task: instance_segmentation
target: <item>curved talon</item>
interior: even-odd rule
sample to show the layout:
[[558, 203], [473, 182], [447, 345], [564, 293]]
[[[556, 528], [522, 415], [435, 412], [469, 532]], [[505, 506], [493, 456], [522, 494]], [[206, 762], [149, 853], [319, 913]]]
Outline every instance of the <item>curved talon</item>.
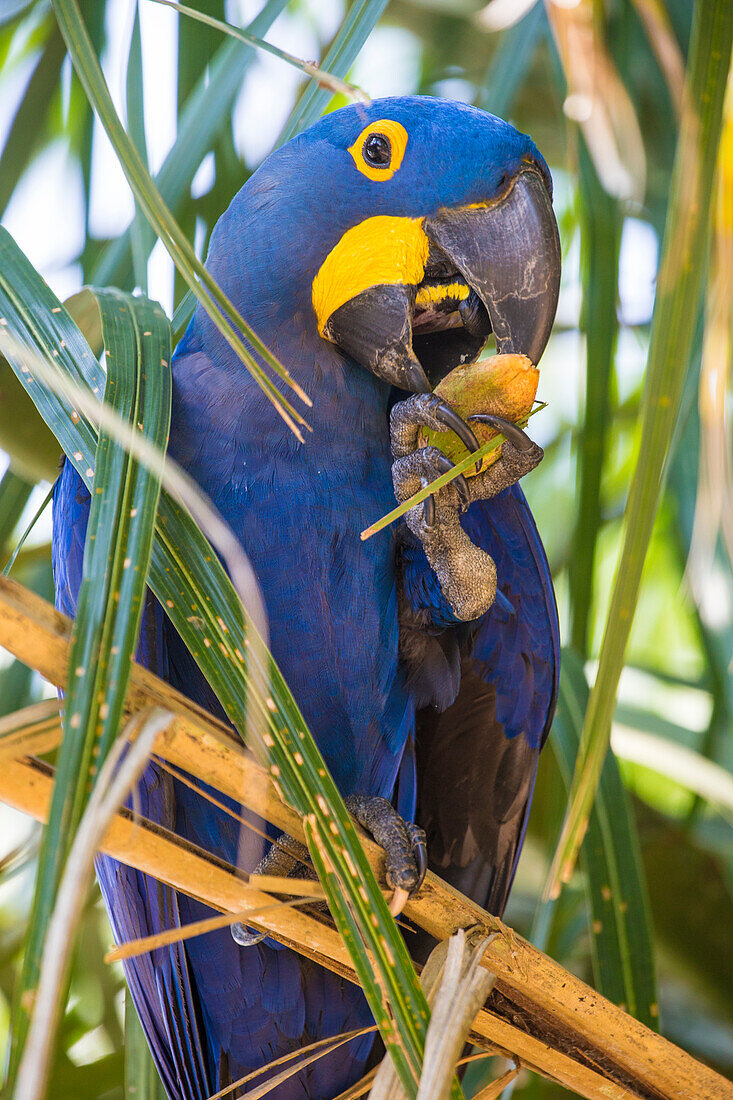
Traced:
[[471, 414], [468, 419], [489, 425], [499, 431], [519, 452], [525, 452], [531, 449], [534, 445], [530, 437], [514, 423], [501, 417], [485, 413]]
[[389, 910], [393, 917], [397, 917], [402, 911], [409, 898], [408, 891], [400, 887], [394, 889], [392, 898], [389, 904]]
[[418, 883], [417, 890], [422, 885], [428, 868], [426, 839], [425, 841], [424, 832], [420, 829], [421, 836], [413, 836], [412, 849], [414, 855], [418, 873]]
[[[459, 474], [452, 482], [458, 494], [463, 512], [467, 509], [471, 503], [469, 487], [463, 474]], [[423, 501], [424, 507], [423, 518], [427, 527], [432, 528], [435, 523], [436, 509], [434, 495], [432, 494]], [[445, 455], [440, 454], [435, 459], [435, 465], [441, 475], [455, 468], [455, 464]]]
[[267, 934], [250, 932], [245, 925], [240, 922], [235, 922], [230, 927], [231, 936], [238, 945], [249, 947], [258, 944], [267, 938]]
[[438, 419], [455, 432], [471, 454], [479, 449], [480, 444], [467, 422], [445, 402], [439, 398], [435, 398], [431, 410]]
[[[464, 509], [468, 507], [470, 503], [470, 490], [463, 474], [459, 474], [452, 482], [458, 494]], [[439, 454], [435, 459], [435, 465], [441, 474], [446, 473], [455, 468], [455, 464], [445, 455]]]
[[427, 528], [431, 528], [435, 525], [436, 511], [434, 496], [432, 494], [427, 497], [423, 503], [423, 522]]

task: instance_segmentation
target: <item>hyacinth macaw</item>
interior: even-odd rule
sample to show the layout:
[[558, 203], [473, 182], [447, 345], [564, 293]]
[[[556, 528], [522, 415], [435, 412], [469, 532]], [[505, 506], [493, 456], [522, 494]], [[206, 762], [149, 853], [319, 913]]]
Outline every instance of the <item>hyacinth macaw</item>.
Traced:
[[[558, 674], [558, 629], [553, 589], [545, 554], [518, 480], [541, 460], [542, 451], [517, 429], [488, 473], [458, 481], [407, 514], [407, 522], [362, 543], [359, 532], [451, 464], [436, 448], [416, 449], [418, 427], [453, 428], [471, 446], [472, 429], [429, 391], [450, 368], [476, 358], [493, 329], [499, 351], [526, 353], [536, 364], [547, 342], [556, 307], [560, 262], [548, 167], [530, 139], [501, 120], [462, 104], [412, 96], [336, 110], [270, 156], [236, 195], [213, 232], [206, 266], [220, 286], [312, 398], [311, 434], [300, 444], [199, 306], [175, 354], [171, 454], [201, 484], [233, 529], [254, 565], [268, 610], [272, 651], [350, 808], [386, 847], [389, 882], [414, 890], [424, 873], [424, 833], [431, 867], [498, 915], [503, 911], [523, 841], [539, 753], [552, 718]], [[358, 988], [272, 941], [224, 928], [127, 962], [128, 984], [170, 1100], [202, 1100], [241, 1076], [316, 1039], [371, 1023], [367, 1004]], [[103, 857], [98, 874], [115, 936], [122, 941], [202, 918], [209, 910], [140, 873]], [[238, 824], [152, 763], [140, 784], [141, 811], [226, 861], [237, 863]], [[73, 615], [80, 581], [89, 496], [68, 461], [55, 487], [54, 562], [58, 607]], [[217, 715], [221, 709], [182, 643], [151, 598], [143, 625], [139, 659]], [[373, 1042], [371, 1034], [310, 1066], [271, 1093], [278, 1100], [333, 1098], [361, 1076]]]

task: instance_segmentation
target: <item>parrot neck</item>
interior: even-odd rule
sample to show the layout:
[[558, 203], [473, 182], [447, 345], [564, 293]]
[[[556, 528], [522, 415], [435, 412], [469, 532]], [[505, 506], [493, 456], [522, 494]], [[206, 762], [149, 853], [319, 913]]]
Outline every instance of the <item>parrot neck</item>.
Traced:
[[[388, 469], [389, 457], [388, 405], [391, 388], [352, 360], [346, 359], [333, 345], [319, 337], [310, 301], [274, 302], [270, 297], [265, 309], [253, 310], [244, 302], [234, 301], [244, 317], [312, 400], [313, 408], [308, 408], [283, 381], [275, 379], [278, 390], [304, 418], [312, 431], [300, 428], [305, 442], [300, 441], [200, 307], [174, 355], [174, 405], [170, 452], [192, 472], [192, 456], [187, 453], [203, 433], [217, 439], [217, 448], [223, 456], [241, 455], [249, 464], [256, 456], [281, 465], [291, 460], [314, 469], [318, 477], [347, 477], [359, 455]], [[213, 453], [207, 452], [208, 471], [212, 472]]]
[[[360, 452], [389, 455], [388, 406], [390, 387], [353, 361], [346, 359], [333, 344], [319, 337], [312, 299], [312, 285], [325, 253], [342, 231], [324, 203], [309, 210], [307, 220], [299, 207], [297, 191], [284, 167], [293, 153], [282, 150], [262, 166], [243, 187], [218, 222], [213, 232], [206, 266], [242, 316], [314, 402], [309, 409], [282, 380], [265, 368], [280, 392], [304, 418], [312, 430], [302, 429], [305, 443], [299, 441], [200, 305], [174, 357], [174, 379], [179, 407], [173, 417], [185, 416], [187, 432], [200, 436], [203, 416], [208, 422], [204, 430], [216, 430], [218, 440], [229, 440], [229, 447], [274, 461], [297, 455], [298, 461], [333, 476]], [[283, 234], [287, 225], [301, 228], [298, 233]]]

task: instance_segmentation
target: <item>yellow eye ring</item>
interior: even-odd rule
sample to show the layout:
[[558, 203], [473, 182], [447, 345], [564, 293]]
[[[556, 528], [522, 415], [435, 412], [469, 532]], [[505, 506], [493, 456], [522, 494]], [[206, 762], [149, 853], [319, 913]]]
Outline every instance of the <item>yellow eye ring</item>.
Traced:
[[[348, 150], [358, 170], [366, 177], [376, 182], [390, 180], [401, 165], [408, 139], [407, 131], [401, 124], [393, 120], [386, 119], [374, 122], [365, 128]], [[370, 138], [384, 138], [389, 148], [389, 160], [378, 164], [370, 163], [367, 157], [367, 143]]]

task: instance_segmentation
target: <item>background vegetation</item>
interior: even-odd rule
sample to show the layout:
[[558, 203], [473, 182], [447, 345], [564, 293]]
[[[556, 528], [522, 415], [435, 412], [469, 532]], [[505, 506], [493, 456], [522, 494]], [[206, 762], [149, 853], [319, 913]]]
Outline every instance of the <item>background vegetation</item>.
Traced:
[[[527, 845], [506, 920], [649, 1023], [658, 1020], [664, 1034], [726, 1073], [733, 1071], [733, 1015], [730, 1002], [733, 869], [733, 689], [729, 669], [733, 643], [733, 540], [726, 418], [732, 299], [733, 126], [730, 99], [713, 201], [713, 240], [703, 301], [689, 291], [690, 330], [700, 315], [690, 357], [681, 340], [681, 393], [661, 507], [653, 534], [618, 694], [612, 735], [621, 773], [609, 761], [582, 862], [556, 901], [540, 901], [558, 840], [588, 695], [605, 631], [611, 587], [623, 537], [623, 513], [639, 447], [639, 424], [658, 261], [669, 198], [693, 8], [686, 0], [583, 0], [571, 5], [497, 0], [485, 7], [470, 0], [353, 0], [351, 7], [270, 0], [262, 13], [218, 0], [196, 0], [196, 8], [241, 27], [256, 15], [255, 29], [302, 57], [324, 56], [324, 65], [375, 95], [418, 92], [462, 99], [502, 115], [533, 135], [553, 169], [565, 267], [558, 323], [542, 365], [541, 395], [549, 407], [531, 421], [548, 457], [525, 485], [550, 556], [568, 650], [553, 749], [544, 756]], [[325, 88], [303, 90], [301, 73], [207, 27], [143, 0], [86, 0], [83, 14], [129, 134], [200, 257], [217, 216], [265, 154], [303, 119], [344, 102]], [[62, 299], [85, 283], [145, 289], [172, 313], [187, 291], [131, 199], [71, 65], [54, 15], [43, 0], [0, 2], [0, 211], [3, 222]], [[121, 1097], [124, 1085], [121, 973], [101, 962], [111, 932], [94, 896], [86, 911], [50, 1088], [56, 1097]], [[1, 363], [0, 368], [0, 441], [11, 461], [0, 485], [0, 541], [6, 559], [47, 494], [59, 447]], [[0, 807], [0, 1045], [4, 1042], [35, 871], [38, 831]], [[19, 553], [12, 575], [48, 597], [51, 590], [46, 512]], [[8, 660], [1, 671], [0, 710], [5, 714], [49, 692], [36, 676]], [[526, 1075], [513, 1088], [517, 1097], [561, 1095], [563, 1090]]]

